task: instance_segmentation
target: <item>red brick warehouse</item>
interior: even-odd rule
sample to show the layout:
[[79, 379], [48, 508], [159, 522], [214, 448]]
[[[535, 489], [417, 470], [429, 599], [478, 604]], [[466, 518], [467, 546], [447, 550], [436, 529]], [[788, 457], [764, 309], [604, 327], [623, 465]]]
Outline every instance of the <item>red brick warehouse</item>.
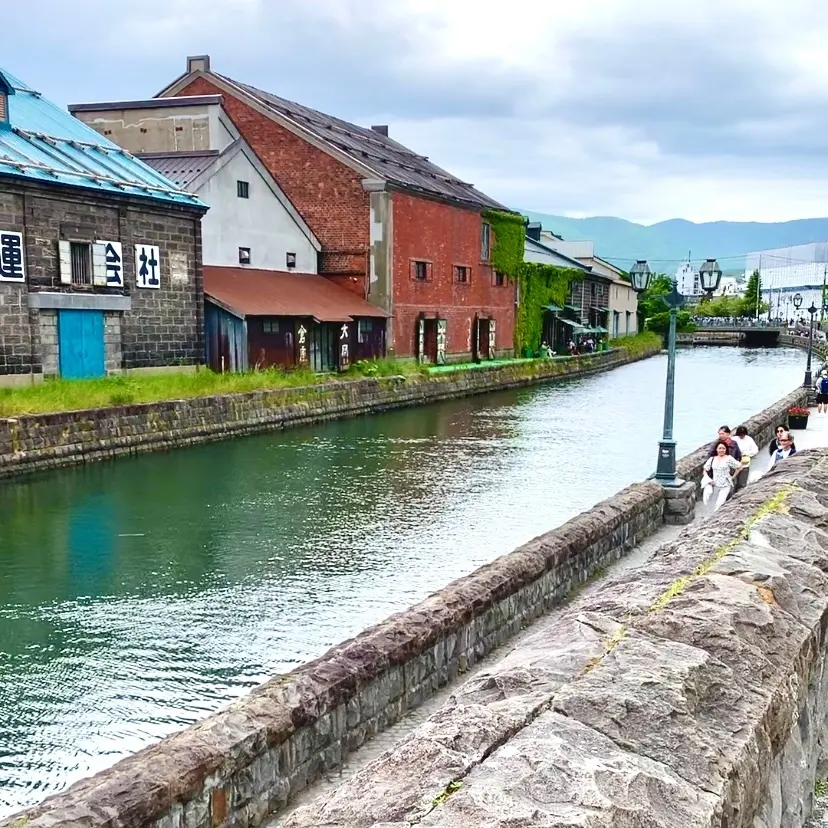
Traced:
[[504, 206], [390, 138], [387, 126], [361, 127], [280, 98], [213, 72], [207, 55], [187, 59], [187, 71], [156, 97], [220, 94], [227, 113], [322, 244], [318, 272], [392, 314], [387, 333], [387, 352], [401, 357], [420, 356], [430, 362], [512, 355], [515, 317], [515, 287], [490, 267], [492, 231], [481, 215], [490, 209], [505, 210]]

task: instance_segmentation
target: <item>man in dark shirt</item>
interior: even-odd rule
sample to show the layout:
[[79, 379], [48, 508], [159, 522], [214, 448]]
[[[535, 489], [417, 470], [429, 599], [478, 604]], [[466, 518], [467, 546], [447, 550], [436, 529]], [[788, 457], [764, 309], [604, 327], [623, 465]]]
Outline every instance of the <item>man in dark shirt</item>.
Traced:
[[717, 441], [713, 445], [708, 456], [715, 456], [716, 450], [716, 443], [720, 441], [726, 443], [728, 447], [728, 454], [737, 460], [741, 461], [741, 451], [737, 443], [731, 439], [731, 430], [726, 424], [719, 428]]

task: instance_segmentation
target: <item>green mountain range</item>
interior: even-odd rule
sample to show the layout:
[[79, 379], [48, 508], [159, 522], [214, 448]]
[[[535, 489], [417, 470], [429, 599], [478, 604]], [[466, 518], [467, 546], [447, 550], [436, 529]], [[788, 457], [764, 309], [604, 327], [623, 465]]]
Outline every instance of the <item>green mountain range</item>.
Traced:
[[567, 240], [590, 240], [595, 243], [595, 254], [625, 269], [637, 259], [647, 259], [654, 271], [673, 273], [680, 262], [689, 258], [696, 263], [710, 257], [717, 258], [723, 271], [743, 271], [745, 253], [819, 241], [828, 241], [828, 218], [805, 219], [779, 223], [735, 222], [724, 221], [699, 224], [680, 219], [674, 219], [647, 226], [614, 217], [595, 217], [576, 219], [521, 210], [532, 222], [541, 222], [544, 230], [549, 230]]

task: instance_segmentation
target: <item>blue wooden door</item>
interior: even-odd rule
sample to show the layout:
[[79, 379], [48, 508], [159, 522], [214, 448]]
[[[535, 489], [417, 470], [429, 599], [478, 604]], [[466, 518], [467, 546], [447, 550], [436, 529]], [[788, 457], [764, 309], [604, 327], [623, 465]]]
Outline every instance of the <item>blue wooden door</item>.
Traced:
[[87, 378], [105, 376], [103, 311], [60, 310], [58, 318], [59, 361], [60, 375], [65, 378]]

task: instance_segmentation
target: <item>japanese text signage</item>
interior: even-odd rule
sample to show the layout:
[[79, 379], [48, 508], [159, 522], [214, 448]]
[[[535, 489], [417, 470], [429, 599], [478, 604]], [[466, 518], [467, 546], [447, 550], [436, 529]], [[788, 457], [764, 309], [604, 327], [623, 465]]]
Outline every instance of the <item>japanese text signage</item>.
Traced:
[[0, 282], [8, 282], [25, 283], [26, 276], [25, 271], [25, 259], [22, 233], [9, 231], [0, 231]]
[[139, 288], [160, 289], [160, 273], [161, 269], [160, 260], [160, 251], [158, 246], [139, 244], [135, 246], [135, 260], [136, 286]]
[[107, 287], [124, 287], [123, 259], [123, 254], [121, 242], [109, 241], [98, 241], [98, 244], [104, 246], [105, 274], [105, 283]]
[[345, 323], [341, 326], [340, 333], [340, 369], [343, 370], [347, 369], [350, 364], [349, 341], [349, 329], [347, 323]]
[[298, 361], [300, 365], [305, 365], [308, 361], [307, 338], [307, 330], [301, 323], [297, 331], [299, 350]]

